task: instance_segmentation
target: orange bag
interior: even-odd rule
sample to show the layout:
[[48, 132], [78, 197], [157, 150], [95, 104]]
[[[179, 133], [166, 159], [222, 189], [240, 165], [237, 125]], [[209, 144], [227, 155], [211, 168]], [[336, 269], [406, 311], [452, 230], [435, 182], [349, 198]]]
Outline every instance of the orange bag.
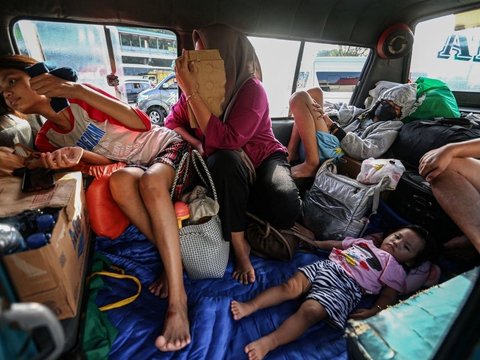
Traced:
[[[97, 235], [115, 239], [123, 233], [130, 223], [127, 217], [118, 206], [112, 197], [109, 186], [109, 180], [112, 173], [116, 170], [125, 166], [125, 164], [118, 163], [101, 167], [103, 171], [95, 171], [95, 178], [86, 190], [86, 201], [89, 213], [91, 228]], [[98, 166], [93, 167], [98, 170]]]

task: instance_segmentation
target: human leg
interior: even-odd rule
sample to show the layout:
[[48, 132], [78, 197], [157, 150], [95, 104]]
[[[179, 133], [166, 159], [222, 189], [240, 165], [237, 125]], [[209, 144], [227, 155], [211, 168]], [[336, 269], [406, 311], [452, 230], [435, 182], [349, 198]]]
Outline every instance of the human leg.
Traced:
[[316, 103], [323, 106], [323, 101], [324, 99], [323, 94], [323, 90], [319, 87], [312, 87], [314, 88], [310, 88], [306, 91]]
[[251, 359], [262, 359], [267, 353], [281, 345], [288, 343], [298, 338], [311, 326], [321, 320], [326, 319], [333, 325], [337, 327], [344, 327], [348, 316], [361, 300], [362, 290], [356, 281], [339, 265], [329, 260], [322, 260], [298, 269], [303, 275], [309, 285], [306, 299], [297, 312], [286, 320], [277, 330], [247, 345], [245, 351]]
[[[149, 241], [155, 244], [152, 227], [149, 215], [145, 206], [139, 190], [139, 183], [141, 178], [145, 171], [143, 169], [135, 167], [128, 167], [118, 170], [112, 174], [109, 182], [112, 195], [117, 204], [129, 219]], [[149, 290], [155, 295], [165, 299], [168, 295], [168, 282], [163, 271], [162, 273], [153, 283], [149, 285]]]
[[308, 299], [300, 306], [299, 310], [282, 323], [278, 329], [267, 335], [249, 344], [244, 348], [250, 360], [260, 360], [271, 351], [282, 345], [284, 345], [293, 341], [300, 337], [308, 328], [327, 317], [327, 313], [322, 305], [318, 302], [314, 300]]
[[[292, 110], [293, 107], [295, 107], [301, 116], [303, 107], [305, 106], [304, 100], [308, 100], [308, 96], [304, 94], [307, 93], [317, 104], [322, 105], [323, 103], [323, 91], [318, 87], [308, 89], [307, 92], [301, 91], [294, 93], [290, 99], [290, 114], [294, 117], [295, 121], [293, 125], [291, 134], [287, 148], [289, 154], [287, 159], [290, 163], [298, 159], [298, 151], [301, 139], [296, 123], [296, 117]], [[307, 104], [313, 104], [313, 102], [307, 101]], [[302, 122], [303, 118], [298, 121]], [[312, 110], [313, 114], [316, 112]]]
[[174, 168], [161, 162], [151, 166], [139, 180], [139, 191], [149, 216], [153, 234], [153, 239], [159, 251], [167, 281], [169, 294], [168, 299], [168, 308], [166, 314], [163, 332], [156, 340], [155, 344], [162, 351], [174, 351], [184, 347], [190, 343], [190, 337], [186, 294], [183, 282], [183, 272], [180, 251], [178, 231], [175, 213], [170, 196], [170, 190], [175, 174]]
[[[320, 163], [320, 159], [318, 151], [318, 147], [316, 137], [316, 131], [328, 131], [322, 117], [323, 113], [322, 109], [323, 103], [323, 94], [320, 89], [311, 89], [308, 91], [299, 91], [293, 94], [290, 99], [290, 108], [294, 118], [295, 126], [292, 132], [291, 142], [288, 147], [289, 151], [298, 148], [299, 137], [305, 149], [305, 161], [297, 165], [292, 168], [292, 174], [294, 178], [305, 177], [313, 177]], [[317, 102], [312, 96], [313, 95], [321, 102]]]
[[305, 149], [305, 160], [304, 162], [293, 167], [292, 172], [293, 177], [312, 177], [320, 164], [320, 160], [317, 147], [315, 133], [315, 124], [313, 118], [313, 114], [309, 111], [308, 102], [313, 101], [307, 92], [301, 91], [293, 94], [290, 99], [289, 105], [294, 119], [295, 125], [294, 129], [295, 133], [292, 132], [293, 137], [288, 147], [289, 151], [293, 151], [293, 148], [298, 149], [299, 140], [301, 140]]
[[294, 121], [292, 128], [292, 129], [290, 137], [287, 148], [288, 152], [287, 160], [291, 163], [299, 159], [299, 154], [298, 156], [300, 142], [301, 140], [299, 132], [297, 128], [297, 126]]
[[144, 173], [144, 170], [134, 167], [126, 167], [118, 170], [111, 175], [109, 182], [111, 194], [116, 203], [129, 219], [149, 241], [153, 242], [153, 236], [149, 217], [139, 191], [139, 182], [141, 177]]
[[447, 169], [435, 178], [431, 183], [433, 192], [437, 200], [447, 214], [448, 214], [474, 246], [479, 253], [480, 250], [480, 160], [469, 158], [454, 158]]
[[299, 191], [292, 177], [289, 165], [284, 154], [280, 153], [274, 153], [261, 164], [256, 170], [256, 180], [252, 188], [249, 201], [249, 209], [263, 220], [267, 221], [277, 228], [283, 229], [292, 227], [300, 212], [301, 208], [301, 200], [299, 195]]
[[286, 301], [298, 298], [298, 297], [307, 292], [310, 287], [310, 282], [302, 272], [296, 272], [288, 281], [277, 286], [271, 287], [257, 295], [257, 296], [249, 301], [244, 303], [233, 300], [231, 303], [231, 311], [234, 319], [239, 320], [249, 315], [258, 310], [280, 304]]
[[239, 155], [234, 151], [223, 150], [213, 153], [207, 160], [207, 164], [216, 188], [220, 207], [220, 216], [225, 240], [231, 241], [235, 259], [235, 266], [233, 274], [234, 278], [244, 284], [253, 283], [255, 280], [255, 272], [249, 257], [250, 251], [250, 247], [245, 238], [246, 218], [247, 203], [250, 191], [249, 178], [248, 170], [242, 161]]
[[234, 252], [235, 260], [235, 267], [232, 275], [234, 279], [246, 285], [255, 282], [256, 278], [254, 269], [249, 256], [250, 254], [250, 246], [246, 240], [244, 230], [239, 232], [231, 232], [231, 239], [232, 247]]

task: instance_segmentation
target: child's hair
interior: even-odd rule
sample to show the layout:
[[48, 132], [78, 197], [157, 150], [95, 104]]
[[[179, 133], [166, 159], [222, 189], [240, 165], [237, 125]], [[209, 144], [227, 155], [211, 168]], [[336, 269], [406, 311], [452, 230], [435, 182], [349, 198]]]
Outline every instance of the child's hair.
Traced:
[[434, 259], [438, 254], [438, 245], [434, 239], [430, 235], [427, 229], [421, 226], [414, 224], [408, 224], [400, 227], [396, 230], [392, 232], [402, 229], [409, 229], [416, 233], [424, 242], [424, 247], [410, 263], [406, 264], [407, 268], [412, 268], [416, 267], [425, 261]]

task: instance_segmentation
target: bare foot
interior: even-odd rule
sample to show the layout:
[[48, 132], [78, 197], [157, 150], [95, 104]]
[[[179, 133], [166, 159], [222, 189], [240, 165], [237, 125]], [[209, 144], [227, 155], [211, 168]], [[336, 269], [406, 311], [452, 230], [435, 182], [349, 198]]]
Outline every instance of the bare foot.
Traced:
[[249, 360], [260, 360], [264, 358], [266, 354], [272, 350], [273, 350], [273, 347], [271, 347], [270, 343], [267, 338], [268, 337], [263, 337], [247, 345], [244, 350], [247, 355]]
[[250, 247], [245, 238], [242, 231], [242, 233], [232, 233], [232, 244], [234, 252], [235, 258], [235, 265], [233, 274], [233, 278], [242, 283], [243, 284], [247, 284], [255, 282], [255, 271], [252, 265], [249, 257], [250, 251]]
[[158, 337], [155, 342], [155, 346], [161, 351], [174, 351], [182, 349], [189, 344], [191, 340], [189, 326], [187, 307], [186, 303], [182, 304], [175, 303], [177, 304], [171, 304], [167, 310], [166, 315], [163, 332], [163, 334]]
[[149, 287], [150, 292], [155, 295], [160, 297], [161, 298], [166, 298], [168, 295], [168, 281], [167, 283], [165, 272], [162, 272], [161, 274]]
[[231, 310], [234, 320], [239, 320], [251, 314], [256, 311], [256, 309], [254, 305], [249, 302], [246, 303], [238, 302], [234, 300], [231, 303]]
[[316, 173], [318, 169], [318, 166], [313, 166], [304, 162], [303, 163], [293, 166], [291, 170], [293, 179], [294, 178], [308, 178], [315, 177]]

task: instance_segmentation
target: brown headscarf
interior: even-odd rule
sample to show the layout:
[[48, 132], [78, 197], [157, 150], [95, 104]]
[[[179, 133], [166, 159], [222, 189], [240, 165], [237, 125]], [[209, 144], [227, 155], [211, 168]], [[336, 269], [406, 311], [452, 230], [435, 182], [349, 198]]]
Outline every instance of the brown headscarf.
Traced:
[[253, 46], [245, 35], [229, 26], [222, 24], [213, 24], [193, 31], [193, 43], [200, 39], [206, 49], [218, 49], [224, 62], [226, 75], [225, 96], [225, 100], [222, 106], [224, 113], [222, 117], [224, 122], [227, 118], [238, 91], [247, 80], [253, 77], [258, 77], [261, 81], [261, 70], [259, 62]]

